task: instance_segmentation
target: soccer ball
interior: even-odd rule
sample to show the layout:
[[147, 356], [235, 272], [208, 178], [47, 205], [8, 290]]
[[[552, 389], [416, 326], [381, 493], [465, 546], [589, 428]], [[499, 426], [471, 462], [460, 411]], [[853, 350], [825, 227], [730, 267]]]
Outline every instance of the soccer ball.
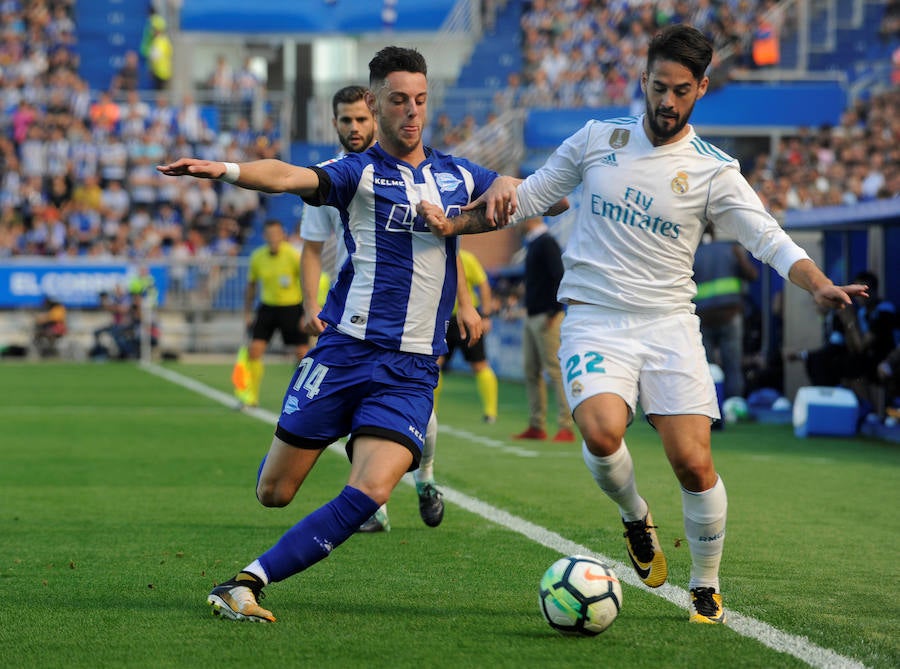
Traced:
[[576, 555], [559, 559], [548, 568], [540, 581], [539, 603], [543, 616], [549, 625], [562, 634], [577, 636], [596, 636], [608, 628], [616, 618], [622, 605], [622, 591], [620, 583], [612, 569], [603, 563], [591, 557]]
[[726, 423], [735, 423], [747, 419], [749, 415], [749, 408], [745, 398], [738, 396], [726, 398], [723, 404], [722, 409], [723, 417]]

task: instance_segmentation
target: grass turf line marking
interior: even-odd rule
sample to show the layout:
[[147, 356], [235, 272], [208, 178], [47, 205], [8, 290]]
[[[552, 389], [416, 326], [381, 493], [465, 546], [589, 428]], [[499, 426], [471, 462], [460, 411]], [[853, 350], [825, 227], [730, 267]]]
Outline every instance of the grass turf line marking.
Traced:
[[439, 423], [437, 431], [449, 434], [455, 437], [463, 439], [471, 443], [476, 443], [482, 446], [499, 450], [519, 457], [534, 458], [541, 456], [539, 452], [515, 446], [511, 446], [503, 441], [486, 437], [469, 432], [465, 430], [456, 428]]
[[[582, 554], [592, 556], [610, 565], [622, 582], [660, 597], [686, 610], [688, 606], [688, 592], [684, 589], [667, 583], [657, 589], [650, 589], [639, 580], [630, 566], [563, 537], [558, 534], [475, 498], [442, 485], [441, 489], [445, 499], [470, 512], [519, 534], [539, 544], [557, 551], [562, 555]], [[743, 615], [732, 609], [727, 609], [728, 619], [727, 627], [741, 635], [755, 640], [772, 649], [792, 656], [818, 669], [866, 669], [864, 664], [817, 645], [804, 637], [787, 633], [752, 617]], [[233, 396], [210, 387], [200, 382], [154, 364], [139, 363], [141, 369], [229, 407], [236, 407], [236, 401]], [[242, 412], [259, 420], [273, 424], [277, 421], [277, 416], [268, 410], [257, 408], [245, 408]], [[411, 474], [406, 474], [402, 480], [409, 485], [415, 484]], [[343, 454], [343, 449], [331, 445], [330, 449]]]

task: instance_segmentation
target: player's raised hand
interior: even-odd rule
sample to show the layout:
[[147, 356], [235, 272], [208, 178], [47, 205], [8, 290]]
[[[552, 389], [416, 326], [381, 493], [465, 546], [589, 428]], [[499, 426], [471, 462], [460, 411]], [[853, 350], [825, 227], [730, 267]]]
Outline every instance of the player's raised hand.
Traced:
[[813, 297], [817, 305], [826, 309], [836, 309], [840, 310], [852, 304], [852, 297], [869, 297], [868, 286], [861, 284], [851, 284], [843, 286], [837, 286], [832, 284], [823, 286], [813, 292]]
[[190, 176], [198, 178], [213, 179], [217, 179], [223, 176], [226, 171], [226, 165], [222, 162], [204, 160], [192, 158], [182, 158], [166, 165], [159, 165], [156, 169], [163, 174], [170, 176]]
[[485, 216], [488, 222], [498, 228], [505, 227], [509, 222], [510, 216], [514, 214], [517, 208], [516, 187], [523, 180], [518, 178], [506, 176], [499, 176], [493, 182], [487, 191], [478, 198], [462, 208], [463, 212], [485, 206]]

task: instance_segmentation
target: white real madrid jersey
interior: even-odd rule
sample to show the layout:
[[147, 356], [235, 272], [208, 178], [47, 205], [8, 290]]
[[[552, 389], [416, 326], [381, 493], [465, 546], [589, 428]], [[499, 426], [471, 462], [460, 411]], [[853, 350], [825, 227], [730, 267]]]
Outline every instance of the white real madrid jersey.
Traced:
[[349, 259], [342, 267], [319, 317], [346, 334], [393, 350], [439, 356], [447, 351], [445, 337], [456, 295], [457, 283], [456, 257], [458, 238], [437, 238], [416, 213], [416, 205], [422, 200], [441, 205], [447, 217], [457, 215], [462, 207], [483, 193], [496, 177], [496, 173], [463, 159], [426, 148], [426, 160], [416, 167], [392, 157], [377, 144], [362, 153], [352, 153], [319, 166], [330, 181], [324, 201], [307, 198], [308, 203], [329, 205], [338, 208], [343, 228], [342, 233]]
[[643, 128], [643, 115], [588, 123], [567, 139], [542, 167], [518, 186], [516, 221], [539, 214], [582, 184], [578, 210], [563, 256], [565, 271], [558, 295], [561, 302], [582, 302], [625, 311], [660, 312], [694, 308], [691, 301], [697, 290], [692, 279], [694, 254], [708, 221], [714, 223], [722, 236], [734, 237], [758, 259], [773, 266], [784, 277], [796, 261], [808, 257], [765, 210], [757, 195], [740, 173], [738, 162], [695, 134], [691, 126], [686, 137], [674, 143], [653, 147]]

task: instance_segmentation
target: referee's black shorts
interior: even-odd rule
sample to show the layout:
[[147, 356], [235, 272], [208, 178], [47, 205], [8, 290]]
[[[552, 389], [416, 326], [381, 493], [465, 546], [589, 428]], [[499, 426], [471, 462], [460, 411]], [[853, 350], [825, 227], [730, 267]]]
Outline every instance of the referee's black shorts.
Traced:
[[261, 304], [257, 309], [256, 315], [251, 332], [252, 339], [269, 342], [276, 330], [280, 331], [284, 344], [295, 346], [308, 343], [309, 336], [300, 329], [300, 321], [302, 314], [302, 305], [276, 306]]
[[474, 363], [481, 362], [486, 360], [486, 351], [483, 337], [470, 346], [467, 340], [462, 339], [455, 313], [450, 319], [446, 336], [448, 351], [446, 358], [449, 361], [457, 347], [461, 348], [465, 360], [469, 363]]

